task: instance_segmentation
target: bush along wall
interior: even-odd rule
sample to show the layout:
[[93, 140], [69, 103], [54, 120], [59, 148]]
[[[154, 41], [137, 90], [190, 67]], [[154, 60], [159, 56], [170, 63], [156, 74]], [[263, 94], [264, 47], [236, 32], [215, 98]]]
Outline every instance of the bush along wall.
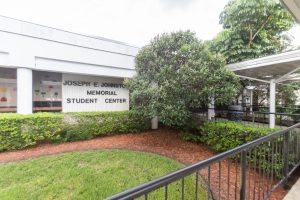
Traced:
[[[207, 122], [198, 128], [197, 134], [193, 134], [187, 133], [183, 134], [183, 139], [188, 141], [195, 142], [201, 142], [207, 144], [210, 148], [216, 152], [223, 152], [234, 148], [246, 143], [274, 132], [281, 129], [272, 129], [268, 128], [256, 127], [249, 125], [245, 125], [241, 123], [235, 122], [226, 121], [222, 122]], [[275, 142], [277, 142], [278, 148], [284, 144], [282, 138], [279, 138], [278, 141], [273, 141], [272, 143], [267, 143], [263, 144], [256, 148], [251, 150], [251, 155], [246, 157], [248, 158], [247, 162], [251, 162], [252, 165], [261, 166], [261, 168], [265, 170], [266, 174], [270, 172], [270, 169], [274, 169], [274, 173], [277, 177], [281, 177], [283, 165], [282, 158], [280, 154], [274, 153], [273, 157], [270, 157], [272, 149], [271, 145], [275, 145]], [[240, 159], [240, 157], [238, 156], [233, 159]]]
[[130, 111], [121, 111], [119, 112], [100, 112], [78, 113], [37, 113], [29, 115], [9, 114], [0, 114], [0, 151], [20, 149], [43, 142], [60, 142], [81, 140], [90, 139], [95, 137], [113, 134], [138, 132], [149, 128], [149, 120], [146, 120], [138, 118]]
[[48, 140], [52, 140], [58, 136], [61, 130], [61, 126], [63, 117], [63, 115], [50, 113], [39, 113], [30, 115], [6, 114], [0, 114], [0, 151], [10, 150], [17, 149], [21, 149], [28, 146], [34, 145], [38, 142]]
[[264, 136], [276, 131], [280, 129], [273, 129], [253, 126], [249, 125], [245, 125], [237, 122], [226, 121], [224, 122], [208, 122], [203, 125], [199, 130], [201, 135], [201, 141], [205, 143], [211, 147], [211, 148], [217, 152], [222, 152], [234, 148], [243, 144]]

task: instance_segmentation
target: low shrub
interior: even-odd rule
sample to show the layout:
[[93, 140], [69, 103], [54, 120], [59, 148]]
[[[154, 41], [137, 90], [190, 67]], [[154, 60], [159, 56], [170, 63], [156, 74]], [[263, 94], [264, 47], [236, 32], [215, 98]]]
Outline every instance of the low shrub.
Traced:
[[[198, 134], [184, 133], [182, 137], [185, 140], [193, 142], [201, 142], [206, 144], [212, 149], [217, 152], [223, 152], [229, 150], [256, 139], [267, 135], [281, 129], [272, 129], [268, 128], [256, 127], [249, 125], [245, 125], [241, 123], [235, 122], [225, 121], [220, 122], [207, 122], [198, 128]], [[283, 142], [282, 138], [279, 138], [271, 143], [266, 143], [262, 144], [251, 151], [251, 155], [248, 154], [247, 158], [249, 162], [258, 166], [259, 166], [267, 172], [265, 173], [270, 173], [270, 169], [274, 169], [274, 173], [277, 177], [281, 177], [282, 173], [283, 164], [281, 154], [277, 153], [273, 153], [273, 157], [270, 157], [272, 149], [276, 149], [270, 145], [275, 145], [275, 144], [282, 148]], [[239, 154], [235, 159], [240, 159]]]
[[129, 133], [137, 132], [148, 129], [150, 122], [146, 120], [138, 118], [130, 111], [123, 111], [119, 112], [95, 112], [73, 113], [38, 113], [29, 115], [9, 114], [0, 114], [0, 151], [19, 149], [34, 145], [40, 142], [48, 141], [59, 142], [72, 141], [90, 139], [99, 136], [122, 133]]
[[133, 133], [148, 129], [149, 127], [149, 121], [137, 118], [132, 112], [126, 111], [121, 111], [119, 112], [93, 112], [73, 113], [69, 113], [65, 114], [64, 123], [62, 130], [61, 135], [62, 140], [67, 141], [73, 141], [94, 138], [92, 137], [122, 133]]
[[34, 145], [39, 142], [48, 140], [52, 140], [56, 138], [59, 134], [61, 130], [61, 127], [63, 116], [59, 114], [49, 113], [38, 113], [30, 115], [6, 114], [0, 114], [0, 151], [19, 149]]
[[204, 124], [199, 130], [201, 135], [200, 140], [208, 145], [217, 152], [222, 152], [234, 148], [243, 144], [254, 140], [261, 137], [269, 134], [280, 129], [274, 129], [258, 127], [253, 126], [249, 125], [245, 125], [241, 123], [228, 121], [223, 122], [208, 122]]

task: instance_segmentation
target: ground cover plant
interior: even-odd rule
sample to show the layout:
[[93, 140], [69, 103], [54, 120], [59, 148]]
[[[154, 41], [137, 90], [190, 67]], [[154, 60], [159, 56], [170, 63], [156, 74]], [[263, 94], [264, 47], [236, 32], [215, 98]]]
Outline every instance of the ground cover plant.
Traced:
[[[154, 154], [123, 150], [103, 150], [101, 151], [92, 151], [76, 152], [50, 156], [29, 160], [4, 164], [0, 164], [0, 199], [4, 200], [17, 199], [27, 200], [28, 199], [57, 199], [61, 200], [74, 199], [102, 199], [145, 182], [179, 169], [183, 167], [184, 165], [168, 158]], [[193, 199], [195, 191], [195, 179], [188, 176], [185, 180], [185, 191], [186, 199]], [[170, 199], [181, 199], [181, 180], [169, 185], [169, 189]], [[164, 199], [164, 190], [160, 190], [150, 194], [148, 199]], [[199, 199], [206, 199], [204, 191], [199, 185]]]
[[133, 133], [148, 129], [149, 127], [149, 119], [148, 121], [141, 118], [137, 118], [131, 111], [120, 111], [116, 112], [94, 112], [72, 113], [37, 113], [29, 115], [9, 114], [0, 114], [0, 152], [8, 150], [20, 149], [43, 142], [61, 142], [81, 140], [89, 139], [100, 136], [123, 133]]

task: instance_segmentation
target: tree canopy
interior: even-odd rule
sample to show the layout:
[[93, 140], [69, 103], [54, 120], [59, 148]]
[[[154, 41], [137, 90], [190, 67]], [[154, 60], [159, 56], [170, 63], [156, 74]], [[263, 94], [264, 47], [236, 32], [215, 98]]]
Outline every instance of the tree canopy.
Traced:
[[211, 46], [214, 51], [221, 53], [226, 57], [227, 63], [233, 63], [255, 58], [266, 56], [280, 52], [287, 48], [290, 43], [290, 38], [284, 33], [293, 26], [293, 19], [289, 13], [281, 6], [278, 0], [230, 0], [220, 15], [220, 23], [223, 26], [224, 30], [218, 34], [216, 38], [211, 42]]
[[278, 85], [276, 100], [277, 100], [276, 104], [285, 107], [294, 107], [297, 101], [297, 96], [295, 92], [295, 91], [299, 90], [299, 83], [289, 83], [291, 84]]
[[179, 126], [185, 124], [191, 116], [190, 108], [198, 108], [209, 103], [213, 96], [215, 102], [221, 104], [230, 102], [235, 95], [239, 87], [239, 78], [235, 76], [233, 72], [225, 68], [225, 59], [220, 55], [212, 52], [208, 49], [207, 45], [197, 39], [194, 33], [187, 31], [174, 32], [174, 33], [158, 35], [147, 45], [140, 49], [135, 59], [135, 64], [137, 75], [132, 79], [128, 79], [125, 83], [130, 91], [130, 97], [132, 109], [137, 111], [138, 114], [151, 118], [155, 116], [159, 116], [161, 122], [169, 126]]

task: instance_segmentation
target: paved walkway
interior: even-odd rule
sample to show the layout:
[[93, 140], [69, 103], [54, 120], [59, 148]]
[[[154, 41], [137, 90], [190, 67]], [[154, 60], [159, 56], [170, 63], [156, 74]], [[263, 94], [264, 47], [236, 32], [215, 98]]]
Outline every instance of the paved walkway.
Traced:
[[299, 200], [300, 198], [300, 179], [298, 179], [298, 181], [292, 186], [291, 190], [289, 190], [288, 194], [285, 196], [283, 200]]
[[[0, 163], [4, 163], [8, 162], [34, 158], [46, 155], [56, 154], [65, 152], [95, 149], [127, 149], [150, 152], [166, 156], [174, 159], [186, 164], [192, 164], [208, 158], [214, 155], [214, 154], [207, 146], [183, 141], [180, 137], [177, 131], [166, 129], [160, 129], [162, 130], [152, 131], [136, 134], [130, 134], [116, 135], [93, 139], [91, 140], [58, 144], [41, 144], [36, 147], [18, 151], [0, 153]], [[220, 197], [222, 199], [226, 197], [227, 191], [227, 173], [227, 164], [225, 161], [221, 163], [222, 167], [222, 171]], [[219, 187], [218, 168], [218, 164], [211, 166], [211, 174], [216, 176], [211, 178], [211, 188], [215, 189]], [[271, 199], [276, 200], [282, 200], [286, 193], [281, 187], [272, 194]], [[237, 168], [234, 167], [234, 163], [232, 163], [230, 170], [230, 186], [234, 185], [234, 180], [239, 180], [239, 177], [235, 176]], [[207, 177], [207, 169], [200, 172], [204, 178]], [[230, 194], [230, 199], [234, 198], [234, 188], [232, 187]], [[253, 181], [253, 176], [250, 176], [251, 182]], [[215, 193], [219, 193], [217, 190]]]

